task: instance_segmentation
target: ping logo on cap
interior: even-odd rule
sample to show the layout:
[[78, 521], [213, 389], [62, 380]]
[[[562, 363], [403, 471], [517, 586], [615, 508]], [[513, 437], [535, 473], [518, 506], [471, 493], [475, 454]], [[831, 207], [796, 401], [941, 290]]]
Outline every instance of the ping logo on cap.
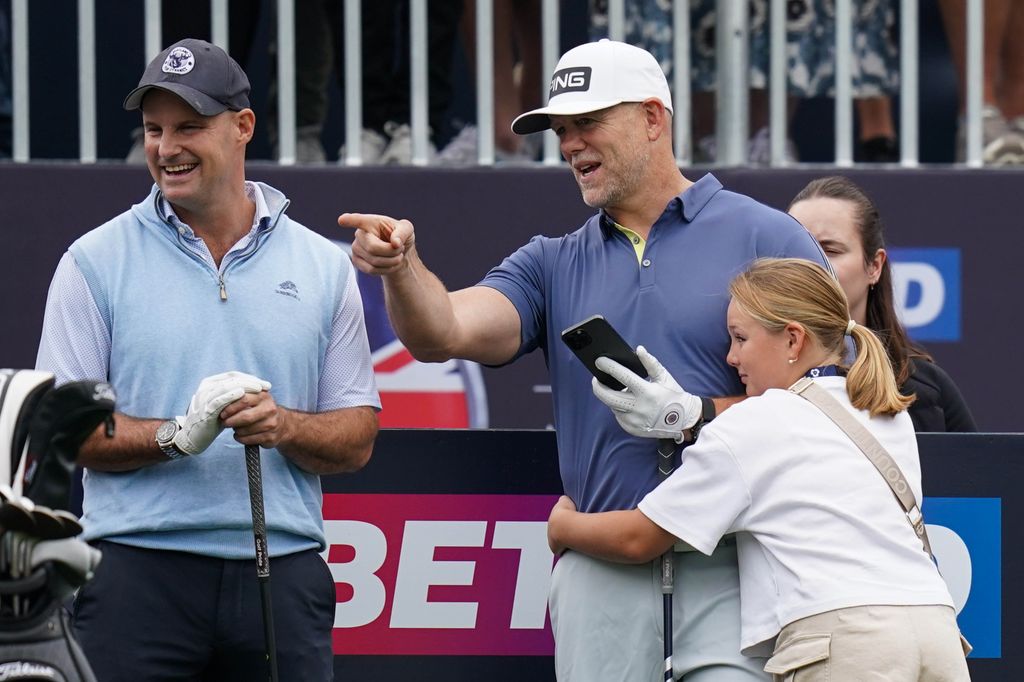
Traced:
[[178, 46], [169, 52], [162, 66], [162, 71], [166, 73], [171, 73], [181, 75], [189, 73], [195, 67], [195, 59], [193, 54], [188, 48]]
[[550, 84], [549, 98], [569, 92], [581, 91], [585, 91], [589, 90], [592, 70], [590, 66], [582, 66], [557, 70], [553, 75]]

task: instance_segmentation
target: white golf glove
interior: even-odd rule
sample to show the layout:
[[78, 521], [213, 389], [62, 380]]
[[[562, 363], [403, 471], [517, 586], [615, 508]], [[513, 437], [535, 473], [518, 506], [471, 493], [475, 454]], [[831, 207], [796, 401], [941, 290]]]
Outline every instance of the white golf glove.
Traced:
[[189, 455], [197, 455], [206, 450], [224, 428], [219, 417], [220, 412], [227, 406], [247, 393], [257, 393], [272, 388], [270, 383], [255, 376], [235, 371], [230, 371], [204, 378], [192, 398], [186, 415], [175, 418], [180, 428], [173, 440], [174, 445], [183, 452]]
[[594, 378], [591, 383], [594, 395], [612, 410], [617, 421], [624, 430], [634, 436], [671, 439], [680, 444], [684, 439], [683, 431], [692, 427], [702, 415], [702, 402], [700, 398], [686, 392], [659, 362], [642, 346], [638, 346], [636, 354], [648, 372], [649, 379], [644, 379], [620, 364], [606, 357], [599, 357], [595, 364], [599, 369], [613, 377], [626, 387], [620, 391], [607, 387]]

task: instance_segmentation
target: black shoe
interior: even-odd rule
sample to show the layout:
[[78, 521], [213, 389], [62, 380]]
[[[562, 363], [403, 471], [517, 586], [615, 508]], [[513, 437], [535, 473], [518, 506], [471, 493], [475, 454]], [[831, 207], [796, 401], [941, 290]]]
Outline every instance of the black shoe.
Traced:
[[860, 142], [861, 161], [868, 163], [897, 163], [900, 159], [900, 153], [898, 144], [896, 138], [881, 136], [877, 136]]

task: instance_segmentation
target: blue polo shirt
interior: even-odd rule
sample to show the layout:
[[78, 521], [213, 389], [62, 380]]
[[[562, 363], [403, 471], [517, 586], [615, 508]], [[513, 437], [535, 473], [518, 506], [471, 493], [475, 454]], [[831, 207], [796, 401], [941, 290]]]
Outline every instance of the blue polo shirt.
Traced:
[[671, 201], [652, 228], [639, 264], [632, 244], [603, 211], [591, 218], [579, 230], [559, 238], [536, 236], [487, 274], [480, 284], [500, 291], [515, 305], [521, 318], [522, 342], [517, 357], [539, 348], [544, 352], [550, 373], [560, 466], [564, 490], [583, 512], [633, 508], [658, 482], [656, 440], [629, 436], [618, 425], [610, 411], [592, 395], [589, 373], [559, 338], [563, 330], [593, 314], [602, 314], [631, 346], [644, 345], [688, 391], [709, 397], [744, 394], [737, 372], [724, 361], [730, 344], [726, 326], [729, 281], [757, 257], [800, 257], [827, 264], [814, 238], [794, 218], [745, 196], [724, 190], [720, 182], [709, 173]]

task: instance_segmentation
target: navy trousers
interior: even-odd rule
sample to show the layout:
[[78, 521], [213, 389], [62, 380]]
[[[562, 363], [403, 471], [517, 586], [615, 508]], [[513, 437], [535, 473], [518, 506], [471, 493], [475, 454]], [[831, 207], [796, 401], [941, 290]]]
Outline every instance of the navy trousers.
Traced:
[[[107, 682], [170, 681], [251, 682], [268, 679], [260, 592], [254, 560], [225, 560], [179, 552], [145, 549], [102, 541], [96, 544], [104, 554], [94, 579], [80, 591], [73, 606], [73, 629], [99, 681]], [[331, 641], [336, 599], [334, 583], [326, 563], [313, 549], [271, 559], [271, 586], [279, 677], [281, 681], [310, 682], [333, 679], [333, 657]]]

